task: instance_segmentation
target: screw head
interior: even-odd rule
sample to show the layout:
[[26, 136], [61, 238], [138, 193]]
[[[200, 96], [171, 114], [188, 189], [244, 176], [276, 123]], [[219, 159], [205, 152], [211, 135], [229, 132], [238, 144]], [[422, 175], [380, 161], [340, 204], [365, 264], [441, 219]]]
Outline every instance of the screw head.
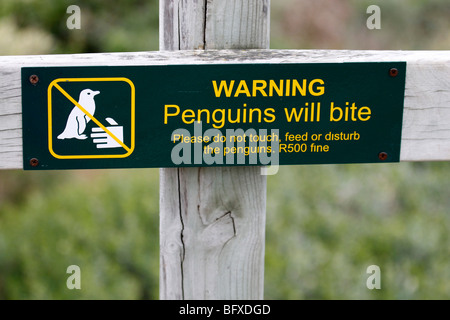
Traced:
[[388, 158], [388, 154], [385, 152], [381, 152], [378, 154], [378, 158], [382, 161], [384, 161]]
[[30, 159], [30, 165], [33, 167], [37, 167], [39, 164], [39, 160], [37, 158], [34, 158]]
[[397, 76], [399, 72], [397, 68], [391, 68], [389, 71], [389, 75], [392, 77], [396, 77]]
[[39, 78], [38, 76], [33, 74], [33, 76], [32, 74], [29, 78], [30, 83], [34, 85], [35, 85], [39, 82]]

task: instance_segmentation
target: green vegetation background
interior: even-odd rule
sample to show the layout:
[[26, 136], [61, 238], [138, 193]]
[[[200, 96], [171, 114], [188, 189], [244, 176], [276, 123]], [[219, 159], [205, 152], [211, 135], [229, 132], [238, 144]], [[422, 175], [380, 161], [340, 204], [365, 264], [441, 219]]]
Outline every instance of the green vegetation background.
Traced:
[[[435, 163], [419, 163], [304, 166], [283, 166], [277, 175], [268, 177], [265, 282], [265, 299], [450, 299], [450, 162]], [[159, 255], [159, 169], [120, 170], [48, 171], [44, 172], [0, 171], [0, 299], [158, 299]], [[450, 49], [450, 3], [446, 0], [369, 0], [272, 0], [271, 35], [271, 48], [390, 49]], [[0, 4], [0, 55], [158, 50], [158, 2], [146, 0], [85, 1], [41, 0], [2, 0]], [[82, 30], [66, 29], [66, 8], [71, 4], [79, 4], [82, 14]], [[380, 5], [382, 12], [382, 30], [366, 29], [366, 9], [371, 4]], [[81, 267], [81, 290], [68, 290], [66, 286], [66, 267], [74, 264]], [[373, 264], [381, 267], [381, 290], [370, 290], [366, 288], [367, 267]]]

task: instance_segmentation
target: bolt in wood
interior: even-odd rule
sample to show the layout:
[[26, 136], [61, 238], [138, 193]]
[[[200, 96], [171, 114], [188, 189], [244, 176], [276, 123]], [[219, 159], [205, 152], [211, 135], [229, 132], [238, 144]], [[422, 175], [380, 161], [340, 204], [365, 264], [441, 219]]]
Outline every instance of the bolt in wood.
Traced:
[[389, 71], [389, 75], [392, 77], [396, 77], [397, 76], [399, 72], [397, 68], [391, 68]]
[[38, 76], [33, 74], [33, 76], [32, 74], [29, 78], [30, 83], [34, 85], [35, 85], [39, 82], [39, 78]]
[[384, 161], [388, 158], [388, 154], [385, 152], [380, 152], [378, 156], [379, 159], [383, 161]]
[[33, 167], [37, 167], [39, 164], [39, 160], [37, 158], [34, 158], [30, 159], [30, 165]]

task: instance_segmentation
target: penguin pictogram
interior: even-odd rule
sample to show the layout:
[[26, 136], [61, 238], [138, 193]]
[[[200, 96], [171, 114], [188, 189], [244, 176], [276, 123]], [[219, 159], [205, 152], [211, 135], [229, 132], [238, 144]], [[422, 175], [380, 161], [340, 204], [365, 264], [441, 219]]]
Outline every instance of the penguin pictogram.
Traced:
[[[70, 139], [74, 138], [83, 140], [89, 137], [87, 135], [83, 134], [90, 119], [78, 106], [74, 106], [67, 120], [66, 126], [64, 130], [57, 138], [61, 140], [64, 139]], [[90, 89], [85, 89], [80, 92], [80, 94], [78, 102], [90, 115], [94, 115], [96, 107], [94, 97], [101, 92], [97, 91], [94, 91]]]

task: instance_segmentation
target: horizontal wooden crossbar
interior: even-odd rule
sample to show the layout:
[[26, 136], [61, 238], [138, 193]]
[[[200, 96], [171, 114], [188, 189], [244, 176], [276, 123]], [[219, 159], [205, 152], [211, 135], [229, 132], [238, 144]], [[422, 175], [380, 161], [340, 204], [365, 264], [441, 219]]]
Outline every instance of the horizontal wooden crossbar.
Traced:
[[168, 52], [164, 51], [148, 52], [58, 55], [14, 56], [0, 56], [0, 169], [22, 169], [22, 127], [21, 84], [21, 67], [64, 66], [174, 65], [185, 64], [220, 64], [271, 63], [275, 64], [292, 63], [361, 62], [396, 61], [407, 61], [407, 67], [401, 153], [401, 161], [443, 161], [450, 160], [450, 51], [381, 51], [317, 50], [219, 50], [215, 51], [188, 51]]

